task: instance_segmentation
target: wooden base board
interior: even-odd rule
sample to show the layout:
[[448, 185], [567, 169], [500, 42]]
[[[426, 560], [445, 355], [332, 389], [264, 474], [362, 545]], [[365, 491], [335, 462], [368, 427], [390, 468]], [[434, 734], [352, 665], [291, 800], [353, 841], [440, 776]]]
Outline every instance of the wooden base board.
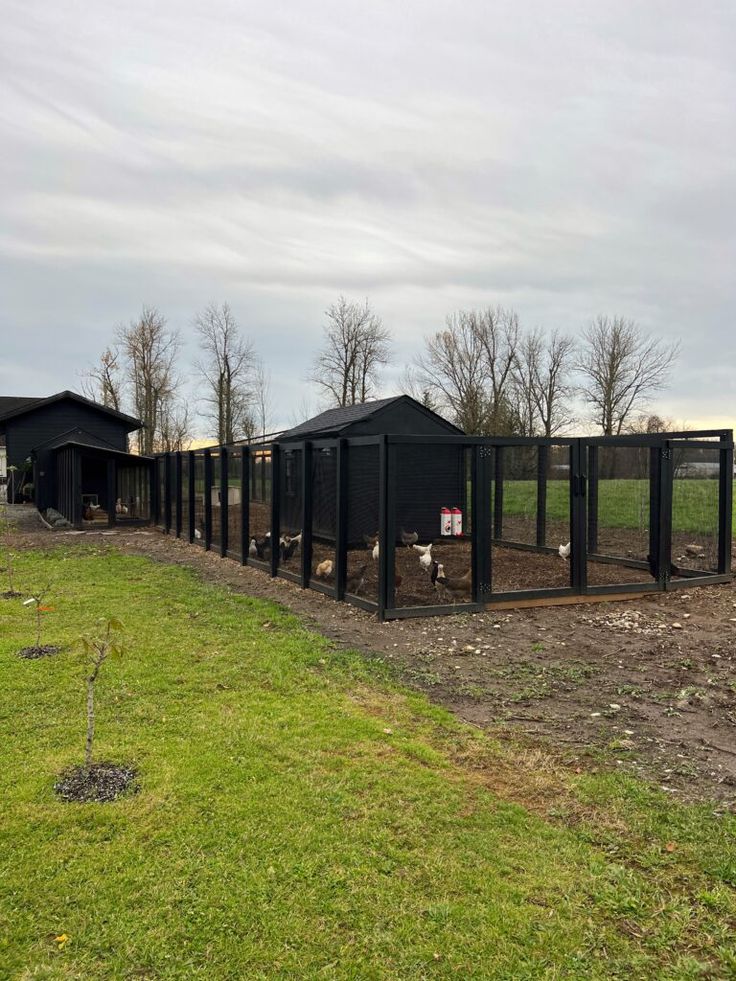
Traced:
[[519, 609], [592, 604], [605, 602], [609, 603], [616, 602], [638, 600], [648, 597], [653, 597], [667, 595], [661, 591], [653, 591], [649, 592], [630, 592], [584, 595], [575, 595], [541, 598], [509, 600], [485, 603], [483, 608], [489, 610]]

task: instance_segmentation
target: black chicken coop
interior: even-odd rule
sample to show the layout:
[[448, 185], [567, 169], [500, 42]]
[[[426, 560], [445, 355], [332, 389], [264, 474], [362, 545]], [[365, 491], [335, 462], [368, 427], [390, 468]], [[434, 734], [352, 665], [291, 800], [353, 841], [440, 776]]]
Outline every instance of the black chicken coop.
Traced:
[[248, 564], [390, 618], [526, 605], [578, 603], [730, 581], [733, 468], [733, 434], [728, 430], [575, 438], [470, 436], [407, 396], [325, 412], [279, 436], [257, 442], [158, 456], [155, 479], [157, 523], [165, 530]]

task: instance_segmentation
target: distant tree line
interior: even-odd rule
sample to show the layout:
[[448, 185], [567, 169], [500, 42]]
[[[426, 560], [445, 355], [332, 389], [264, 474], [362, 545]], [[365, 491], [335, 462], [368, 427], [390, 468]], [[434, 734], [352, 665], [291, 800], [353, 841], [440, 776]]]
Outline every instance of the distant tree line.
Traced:
[[[620, 316], [597, 315], [577, 336], [538, 328], [524, 329], [515, 310], [499, 306], [457, 311], [447, 317], [444, 328], [424, 337], [420, 350], [401, 377], [400, 388], [471, 434], [552, 437], [569, 433], [574, 425], [587, 421], [604, 435], [619, 435], [656, 424], [657, 416], [646, 416], [654, 396], [666, 387], [679, 347], [646, 334], [636, 322]], [[139, 453], [183, 449], [190, 443], [198, 411], [207, 422], [207, 434], [222, 445], [267, 433], [273, 416], [270, 375], [253, 342], [244, 335], [228, 303], [211, 304], [196, 314], [193, 324], [200, 348], [193, 372], [199, 384], [196, 402], [185, 391], [179, 366], [181, 338], [156, 308], [144, 307], [138, 319], [116, 329], [113, 341], [82, 380], [84, 393], [117, 410], [128, 410], [145, 423], [136, 438]], [[355, 405], [379, 396], [392, 355], [392, 336], [368, 301], [356, 302], [341, 296], [324, 311], [323, 340], [305, 380], [314, 385], [322, 407]]]

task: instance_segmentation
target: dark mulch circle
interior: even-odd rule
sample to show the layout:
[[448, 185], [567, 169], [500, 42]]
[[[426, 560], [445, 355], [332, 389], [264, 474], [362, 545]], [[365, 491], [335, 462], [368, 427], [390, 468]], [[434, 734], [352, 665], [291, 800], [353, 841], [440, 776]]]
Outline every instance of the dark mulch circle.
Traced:
[[36, 659], [56, 654], [62, 649], [58, 646], [50, 645], [43, 645], [41, 646], [32, 646], [23, 648], [18, 652], [18, 656], [25, 659]]
[[0, 594], [0, 598], [5, 599], [12, 599], [19, 598], [23, 595], [20, 592], [12, 590], [8, 590]]
[[80, 765], [69, 768], [62, 773], [54, 788], [57, 795], [67, 802], [112, 802], [127, 792], [136, 793], [139, 788], [136, 781], [137, 771], [134, 767], [106, 762], [98, 762], [88, 766]]

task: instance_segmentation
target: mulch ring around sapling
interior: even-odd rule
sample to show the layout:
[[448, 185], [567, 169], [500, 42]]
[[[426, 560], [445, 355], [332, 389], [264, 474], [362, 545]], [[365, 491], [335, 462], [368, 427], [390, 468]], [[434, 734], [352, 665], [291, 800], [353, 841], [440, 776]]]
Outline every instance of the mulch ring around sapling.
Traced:
[[61, 647], [53, 645], [43, 645], [39, 646], [32, 646], [26, 647], [18, 651], [18, 656], [25, 659], [36, 659], [48, 656], [54, 655], [60, 652]]
[[135, 767], [107, 762], [98, 762], [88, 766], [80, 765], [69, 768], [62, 773], [54, 788], [57, 795], [67, 802], [112, 802], [127, 792], [136, 793], [139, 789], [136, 779], [137, 771]]
[[0, 593], [0, 598], [5, 599], [11, 599], [20, 598], [23, 594], [19, 592], [14, 590], [7, 590], [7, 591]]

